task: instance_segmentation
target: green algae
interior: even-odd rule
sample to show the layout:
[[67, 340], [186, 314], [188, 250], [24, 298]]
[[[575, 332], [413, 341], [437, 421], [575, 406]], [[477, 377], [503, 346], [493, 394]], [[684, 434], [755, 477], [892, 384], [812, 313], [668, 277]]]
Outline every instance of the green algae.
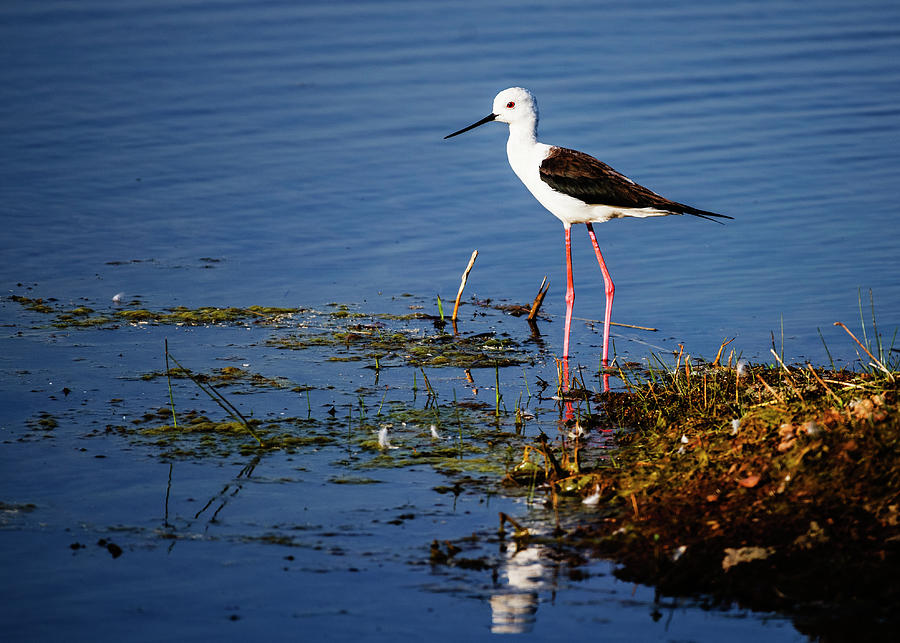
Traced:
[[266, 325], [276, 325], [284, 322], [297, 314], [303, 313], [306, 309], [253, 305], [245, 308], [233, 307], [218, 307], [206, 306], [192, 309], [184, 306], [179, 306], [161, 311], [155, 311], [144, 308], [110, 309], [99, 312], [90, 307], [82, 305], [71, 308], [64, 307], [55, 299], [31, 298], [12, 294], [9, 299], [19, 304], [25, 309], [44, 314], [55, 315], [51, 325], [59, 328], [105, 326], [121, 323], [169, 324], [182, 325], [224, 325], [249, 322]]
[[80, 318], [72, 314], [63, 313], [58, 315], [53, 325], [58, 328], [77, 327], [107, 326], [115, 322], [114, 318], [102, 315], [86, 317]]
[[353, 428], [354, 444], [370, 457], [344, 463], [357, 469], [402, 468], [426, 465], [446, 475], [456, 477], [462, 474], [480, 475], [480, 484], [493, 485], [512, 465], [513, 453], [525, 443], [525, 438], [513, 431], [507, 420], [501, 426], [492, 408], [482, 405], [448, 403], [439, 405], [433, 397], [431, 402], [420, 408], [398, 401], [388, 402], [385, 412], [377, 415], [373, 422], [363, 421]]
[[[331, 447], [346, 451], [350, 456], [344, 465], [361, 471], [382, 468], [403, 468], [425, 465], [449, 475], [470, 474], [499, 478], [512, 463], [511, 453], [525, 442], [513, 429], [513, 425], [497, 418], [493, 408], [485, 404], [453, 403], [440, 404], [431, 396], [422, 407], [398, 400], [385, 400], [383, 392], [377, 389], [360, 389], [356, 416], [351, 412], [344, 422], [328, 412], [323, 420], [312, 418], [249, 418], [245, 424], [234, 417], [218, 418], [201, 410], [177, 411], [177, 425], [172, 423], [172, 409], [164, 407], [148, 411], [126, 424], [106, 427], [105, 433], [116, 433], [159, 452], [162, 458], [215, 458], [237, 453], [255, 455], [281, 451], [292, 452], [303, 449]], [[226, 367], [210, 373], [194, 374], [174, 367], [169, 374], [176, 379], [190, 377], [194, 382], [212, 386], [229, 385], [240, 389], [260, 385], [283, 389], [284, 384], [263, 378], [261, 382], [242, 369]], [[150, 373], [142, 377], [152, 382], [166, 373]], [[367, 417], [366, 408], [378, 411]], [[250, 432], [259, 442], [250, 441]]]
[[208, 384], [215, 387], [245, 385], [255, 388], [288, 389], [299, 392], [307, 391], [312, 387], [300, 387], [284, 377], [268, 377], [240, 368], [232, 366], [225, 366], [211, 373], [193, 373], [179, 367], [173, 367], [167, 371], [154, 371], [140, 375], [141, 380], [150, 381], [165, 377], [176, 379], [189, 379], [198, 381], [203, 384]]
[[331, 477], [330, 482], [334, 484], [347, 485], [360, 485], [379, 484], [383, 481], [377, 479], [358, 476], [345, 475], [343, 476]]
[[94, 306], [82, 305], [68, 308], [51, 299], [45, 300], [14, 295], [9, 298], [31, 311], [52, 315], [51, 325], [58, 328], [108, 328], [123, 324], [142, 324], [196, 326], [251, 324], [279, 327], [288, 324], [299, 327], [298, 331], [289, 334], [279, 333], [266, 340], [269, 346], [288, 350], [331, 349], [331, 354], [322, 358], [326, 361], [341, 362], [371, 361], [391, 366], [479, 368], [515, 366], [532, 363], [533, 359], [511, 338], [490, 333], [462, 334], [440, 332], [427, 332], [426, 328], [413, 326], [420, 321], [429, 326], [442, 326], [437, 318], [418, 312], [403, 315], [386, 313], [370, 314], [352, 310], [347, 304], [328, 304], [335, 309], [324, 315], [311, 309], [255, 306], [245, 308], [208, 306], [196, 308], [180, 306], [159, 311], [141, 307], [101, 310]]
[[40, 411], [36, 417], [28, 419], [25, 425], [34, 430], [45, 432], [51, 432], [59, 427], [59, 420], [52, 414], [46, 411]]
[[[522, 444], [522, 439], [511, 433], [505, 434], [506, 442], [502, 445], [496, 441], [496, 431], [489, 431], [490, 441], [479, 429], [476, 417], [460, 417], [464, 430], [462, 441], [448, 429], [445, 436], [435, 439], [427, 426], [411, 425], [394, 430], [391, 424], [354, 423], [348, 426], [332, 418], [323, 421], [307, 418], [252, 419], [248, 421], [261, 443], [250, 441], [245, 424], [231, 419], [217, 419], [199, 410], [179, 412], [177, 426], [171, 423], [171, 410], [165, 406], [143, 414], [128, 424], [110, 425], [102, 432], [120, 434], [135, 443], [153, 448], [164, 458], [199, 458], [222, 457], [238, 452], [245, 455], [282, 451], [291, 452], [307, 448], [331, 447], [351, 448], [356, 455], [349, 465], [356, 469], [399, 468], [427, 465], [448, 473], [502, 474], [504, 470], [503, 460], [496, 455], [508, 444]], [[415, 417], [421, 414], [433, 419], [435, 410], [406, 409], [381, 416], [383, 420]], [[378, 436], [379, 427], [390, 429], [390, 446], [386, 446]]]
[[56, 309], [45, 301], [43, 298], [33, 298], [17, 295], [10, 295], [9, 299], [19, 304], [27, 310], [44, 314], [52, 314]]
[[522, 352], [517, 342], [509, 337], [498, 337], [491, 333], [483, 333], [475, 335], [426, 334], [417, 329], [403, 331], [371, 325], [353, 324], [345, 328], [336, 329], [327, 333], [295, 333], [271, 338], [267, 344], [276, 348], [292, 350], [302, 350], [325, 347], [334, 349], [340, 353], [327, 356], [328, 361], [345, 361], [377, 360], [381, 363], [398, 363], [418, 367], [449, 367], [464, 368], [516, 366], [532, 362], [531, 358]]
[[[171, 423], [171, 410], [168, 406], [144, 413], [127, 424], [109, 425], [102, 431], [93, 431], [88, 437], [104, 434], [118, 434], [136, 444], [150, 447], [158, 451], [161, 458], [200, 458], [225, 457], [237, 452], [246, 455], [278, 451], [293, 452], [300, 449], [327, 446], [337, 443], [337, 437], [328, 434], [325, 424], [309, 418], [287, 417], [263, 420], [254, 418], [247, 420], [247, 425], [233, 419], [217, 419], [195, 409], [177, 413], [178, 421], [177, 426]], [[252, 436], [248, 433], [248, 424], [255, 436], [259, 436], [260, 442], [251, 441]]]
[[301, 308], [291, 308], [269, 307], [255, 305], [245, 308], [229, 307], [225, 308], [213, 307], [202, 307], [194, 309], [180, 306], [164, 312], [141, 309], [124, 310], [115, 312], [116, 318], [133, 323], [140, 322], [162, 324], [197, 325], [216, 325], [240, 323], [251, 321], [255, 323], [274, 324], [281, 322], [293, 315], [303, 312]]

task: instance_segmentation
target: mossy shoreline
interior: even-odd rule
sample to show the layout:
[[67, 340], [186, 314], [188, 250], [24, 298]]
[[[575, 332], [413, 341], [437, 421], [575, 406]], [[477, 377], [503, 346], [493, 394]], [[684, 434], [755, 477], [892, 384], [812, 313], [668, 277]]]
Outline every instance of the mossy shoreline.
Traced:
[[[864, 617], [869, 628], [896, 626], [900, 617], [900, 471], [900, 386], [894, 371], [857, 373], [775, 365], [727, 367], [695, 364], [666, 373], [622, 372], [627, 390], [591, 396], [597, 413], [569, 420], [569, 425], [596, 431], [616, 428], [615, 449], [602, 461], [588, 463], [576, 453], [590, 443], [590, 436], [554, 446], [535, 444], [551, 502], [565, 509], [560, 536], [567, 548], [618, 562], [620, 578], [653, 585], [664, 595], [697, 597], [711, 606], [723, 607], [735, 602], [753, 609], [789, 613], [817, 634]], [[527, 484], [533, 474], [527, 466], [509, 484]]]

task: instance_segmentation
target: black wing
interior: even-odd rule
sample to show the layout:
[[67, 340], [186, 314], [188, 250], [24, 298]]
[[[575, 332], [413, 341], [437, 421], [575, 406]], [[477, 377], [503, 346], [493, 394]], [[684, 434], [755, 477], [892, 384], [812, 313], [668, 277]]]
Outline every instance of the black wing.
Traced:
[[552, 147], [548, 156], [542, 163], [539, 171], [541, 179], [555, 190], [581, 200], [591, 205], [602, 205], [625, 208], [654, 208], [678, 214], [690, 214], [706, 218], [733, 218], [729, 216], [699, 209], [666, 199], [654, 192], [632, 181], [608, 165], [587, 154], [566, 148]]

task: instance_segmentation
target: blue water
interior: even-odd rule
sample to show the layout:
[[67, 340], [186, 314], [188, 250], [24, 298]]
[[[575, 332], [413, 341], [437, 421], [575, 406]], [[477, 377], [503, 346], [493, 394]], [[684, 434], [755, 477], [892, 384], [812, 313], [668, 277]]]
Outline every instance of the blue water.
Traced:
[[[480, 251], [466, 294], [525, 304], [549, 274], [542, 370], [561, 349], [564, 277], [563, 228], [523, 188], [506, 164], [504, 126], [487, 126], [447, 142], [441, 137], [488, 114], [494, 93], [510, 85], [528, 86], [540, 101], [542, 140], [587, 151], [667, 197], [735, 217], [724, 226], [681, 217], [616, 221], [596, 228], [617, 289], [613, 320], [659, 328], [655, 333], [614, 328], [615, 351], [625, 360], [678, 348], [711, 358], [725, 339], [750, 359], [770, 359], [771, 332], [790, 360], [829, 361], [817, 329], [840, 364], [854, 363], [856, 347], [833, 321], [859, 329], [860, 291], [867, 317], [871, 289], [878, 325], [888, 337], [900, 323], [899, 243], [894, 226], [900, 171], [900, 6], [895, 2], [586, 3], [242, 2], [5, 2], [0, 9], [0, 276], [4, 293], [96, 304], [122, 291], [148, 307], [261, 305], [318, 307], [335, 301], [382, 313], [406, 310], [405, 292], [434, 313], [434, 295], [452, 300], [471, 250]], [[282, 523], [273, 510], [297, 513], [299, 497], [340, 494], [312, 520], [325, 533], [365, 507], [428, 506], [446, 499], [429, 491], [441, 477], [429, 470], [392, 472], [382, 485], [329, 488], [330, 460], [307, 454], [309, 479], [285, 485], [251, 484], [230, 507], [235, 525], [221, 538], [179, 543], [171, 552], [150, 537], [169, 469], [142, 449], [108, 446], [101, 461], [80, 451], [85, 433], [110, 421], [110, 399], [128, 395], [129, 412], [165, 404], [165, 398], [122, 379], [159, 367], [161, 335], [204, 364], [249, 359], [277, 374], [313, 384], [371, 381], [371, 373], [353, 362], [325, 370], [307, 358], [268, 352], [253, 340], [183, 329], [64, 332], [30, 329], [35, 319], [4, 298], [1, 421], [4, 438], [0, 486], [3, 502], [34, 502], [40, 509], [2, 527], [4, 575], [24, 580], [3, 590], [2, 625], [21, 639], [53, 639], [63, 630], [81, 638], [159, 638], [163, 621], [187, 638], [371, 634], [377, 627], [385, 639], [435, 633], [474, 636], [490, 632], [489, 591], [452, 591], [454, 580], [408, 564], [382, 526], [342, 560], [345, 576], [317, 549], [284, 573], [279, 548], [241, 540]], [[803, 638], [783, 622], [673, 608], [675, 617], [652, 620], [652, 590], [617, 586], [599, 572], [588, 581], [538, 589], [542, 603], [531, 629], [546, 636], [562, 628], [620, 639]], [[574, 229], [576, 318], [602, 319], [603, 285], [585, 233]], [[447, 526], [409, 534], [409, 547], [466, 534], [496, 519], [493, 507], [468, 514], [443, 510]], [[573, 357], [595, 367], [602, 326], [578, 320], [573, 326]], [[45, 409], [70, 419], [51, 439], [20, 441], [26, 419]], [[236, 460], [187, 472], [187, 485], [222, 487], [247, 463]], [[126, 555], [114, 561], [93, 543], [120, 523], [138, 531]], [[278, 477], [294, 466], [271, 458], [260, 467]], [[483, 321], [524, 334], [521, 320]], [[60, 377], [76, 395], [57, 399]], [[91, 543], [89, 550], [68, 550], [74, 540]]]

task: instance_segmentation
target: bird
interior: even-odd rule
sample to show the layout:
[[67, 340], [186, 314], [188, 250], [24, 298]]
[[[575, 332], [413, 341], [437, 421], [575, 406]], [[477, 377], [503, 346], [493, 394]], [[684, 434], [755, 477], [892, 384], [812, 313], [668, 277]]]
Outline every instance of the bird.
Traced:
[[585, 223], [604, 279], [606, 301], [602, 353], [602, 367], [608, 368], [609, 333], [615, 288], [599, 246], [592, 224], [627, 217], [650, 217], [687, 214], [714, 221], [734, 217], [697, 208], [667, 199], [632, 180], [603, 162], [584, 152], [538, 142], [537, 131], [539, 115], [536, 97], [523, 87], [510, 87], [498, 93], [494, 99], [491, 113], [482, 119], [443, 138], [448, 139], [490, 122], [506, 123], [509, 127], [507, 154], [511, 168], [529, 191], [546, 209], [564, 224], [567, 282], [563, 361], [567, 365], [571, 321], [575, 298], [571, 254], [571, 225]]

